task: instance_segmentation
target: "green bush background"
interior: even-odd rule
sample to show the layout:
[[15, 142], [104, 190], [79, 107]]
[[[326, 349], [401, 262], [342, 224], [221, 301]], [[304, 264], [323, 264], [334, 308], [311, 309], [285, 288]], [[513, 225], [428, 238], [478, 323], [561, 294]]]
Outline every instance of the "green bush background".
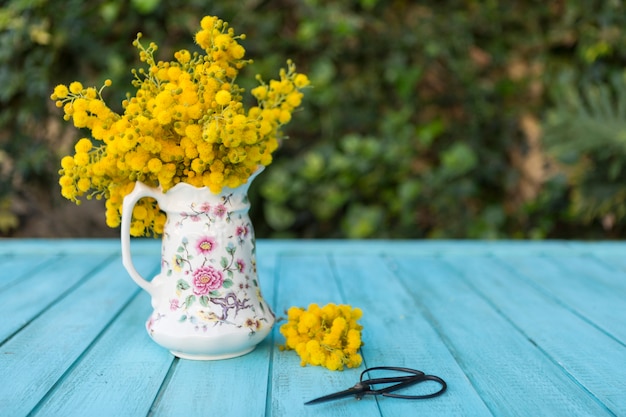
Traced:
[[[78, 135], [48, 98], [54, 85], [79, 80], [88, 85], [99, 85], [108, 77], [115, 83], [106, 94], [107, 102], [120, 102], [130, 87], [130, 68], [139, 64], [131, 43], [138, 31], [160, 44], [159, 57], [169, 61], [175, 49], [188, 48], [201, 16], [218, 15], [248, 37], [243, 43], [254, 62], [242, 76], [242, 86], [252, 87], [256, 72], [270, 79], [289, 57], [310, 77], [314, 88], [308, 91], [303, 111], [296, 114], [286, 131], [290, 139], [284, 142], [270, 167], [252, 187], [253, 219], [259, 237], [443, 238], [620, 238], [626, 228], [626, 77], [626, 11], [622, 1], [569, 1], [565, 2], [473, 0], [459, 1], [357, 0], [132, 0], [128, 1], [38, 0], [7, 0], [0, 9], [0, 233], [5, 236], [54, 235], [54, 231], [27, 227], [30, 221], [43, 216], [63, 225], [61, 206], [71, 204], [60, 199], [56, 173], [61, 156], [69, 152]], [[108, 235], [102, 216], [101, 224], [88, 223], [74, 235]]]

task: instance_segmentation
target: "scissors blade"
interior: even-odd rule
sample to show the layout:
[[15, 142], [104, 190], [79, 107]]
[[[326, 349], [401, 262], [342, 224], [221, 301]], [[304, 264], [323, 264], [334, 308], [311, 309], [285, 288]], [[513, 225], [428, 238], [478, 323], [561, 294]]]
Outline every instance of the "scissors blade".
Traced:
[[345, 397], [352, 396], [356, 396], [359, 400], [369, 388], [368, 386], [364, 386], [360, 384], [358, 384], [346, 390], [341, 391], [323, 396], [309, 401], [304, 403], [306, 405], [311, 405], [334, 400]]

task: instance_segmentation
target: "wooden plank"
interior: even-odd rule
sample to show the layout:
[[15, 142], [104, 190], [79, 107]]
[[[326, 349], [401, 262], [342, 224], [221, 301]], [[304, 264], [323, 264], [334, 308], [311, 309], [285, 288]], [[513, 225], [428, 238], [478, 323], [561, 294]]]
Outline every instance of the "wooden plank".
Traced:
[[618, 254], [610, 253], [595, 253], [591, 255], [604, 264], [609, 268], [613, 270], [618, 270], [626, 273], [626, 247], [625, 245], [623, 252]]
[[260, 240], [259, 245], [286, 256], [296, 256], [302, 253], [304, 247], [307, 254], [324, 256], [329, 253], [345, 255], [354, 255], [367, 254], [376, 256], [388, 253], [401, 254], [412, 254], [435, 255], [439, 253], [485, 253], [516, 250], [522, 247], [539, 252], [551, 251], [562, 252], [571, 250], [566, 243], [550, 241], [528, 243], [524, 244], [520, 241], [457, 241], [435, 240], [352, 240], [348, 242], [344, 240], [314, 240], [298, 239], [296, 245], [294, 240]]
[[27, 255], [4, 255], [0, 257], [0, 291], [1, 291], [27, 277], [34, 272], [46, 267], [47, 264], [55, 259], [54, 255], [39, 256]]
[[[434, 255], [440, 253], [456, 253], [460, 254], [477, 253], [510, 253], [519, 251], [536, 253], [603, 254], [623, 255], [626, 250], [625, 242], [589, 242], [567, 241], [533, 241], [515, 240], [479, 241], [465, 240], [461, 241], [447, 240], [353, 240], [348, 243], [344, 240], [279, 240], [258, 239], [258, 246], [277, 254], [299, 254], [305, 247], [307, 253], [322, 255], [329, 252], [352, 254], [382, 254], [386, 253]], [[39, 256], [63, 253], [97, 253], [120, 254], [120, 239], [0, 239], [0, 254], [11, 255], [31, 255], [36, 252]], [[147, 238], [134, 238], [132, 241], [133, 253], [158, 256], [161, 242], [159, 239]]]
[[549, 255], [548, 257], [562, 268], [566, 275], [574, 271], [576, 279], [587, 280], [591, 280], [596, 284], [605, 287], [610, 291], [614, 291], [626, 297], [626, 271], [621, 271], [615, 268], [611, 268], [597, 258], [591, 255], [583, 255], [553, 256]]
[[622, 242], [586, 242], [547, 240], [541, 241], [515, 240], [508, 241], [504, 240], [481, 241], [471, 240], [324, 240], [269, 240], [259, 239], [259, 246], [284, 255], [297, 255], [305, 251], [309, 254], [323, 255], [328, 253], [341, 254], [363, 254], [380, 255], [384, 254], [407, 255], [425, 255], [434, 256], [440, 254], [457, 254], [461, 255], [476, 254], [544, 253], [553, 255], [564, 254], [588, 254], [597, 253], [623, 255], [626, 251], [626, 245]]
[[[421, 313], [421, 309], [407, 289], [398, 279], [382, 257], [362, 256], [335, 256], [333, 260], [342, 290], [350, 304], [361, 307], [364, 313], [361, 321], [364, 327], [362, 338], [364, 344], [362, 351], [367, 366], [399, 366], [422, 370], [427, 373], [440, 376], [449, 382], [449, 388], [442, 396], [432, 399], [416, 401], [408, 401], [382, 397], [377, 399], [382, 416], [406, 416], [417, 415], [440, 416], [485, 416], [491, 414], [433, 327]], [[419, 279], [412, 279], [410, 285], [417, 288], [420, 284]], [[423, 388], [438, 389], [435, 383]], [[347, 399], [348, 403], [355, 399]]]
[[35, 416], [62, 416], [67, 417], [100, 416], [143, 416], [147, 415], [173, 360], [173, 356], [152, 341], [145, 330], [143, 324], [151, 312], [150, 297], [144, 292], [135, 298], [130, 303], [60, 381], [31, 414]]
[[[0, 347], [0, 409], [11, 409], [14, 417], [26, 415], [55, 384], [100, 333], [138, 291], [137, 287], [128, 276], [120, 262], [113, 262], [97, 272], [49, 308]], [[144, 272], [154, 270], [155, 260], [152, 256], [148, 257], [135, 257], [136, 266]], [[66, 267], [71, 268], [85, 258], [79, 256], [67, 260]]]
[[[450, 261], [459, 274], [463, 276], [468, 284], [475, 289], [511, 322], [527, 338], [537, 345], [550, 359], [553, 363], [581, 385], [593, 396], [603, 402], [614, 415], [626, 415], [626, 374], [615, 364], [626, 364], [626, 347], [554, 300], [542, 293], [511, 270], [509, 266], [492, 258], [471, 256], [454, 258]], [[533, 257], [527, 257], [528, 263], [533, 264]]]
[[0, 253], [16, 255], [44, 256], [49, 255], [88, 253], [96, 254], [95, 253], [111, 255], [120, 251], [120, 243], [118, 239], [54, 239], [38, 238], [36, 239], [0, 239]]
[[[268, 376], [271, 358], [276, 348], [270, 335], [250, 353], [241, 357], [218, 361], [194, 361], [177, 359], [153, 407], [151, 417], [174, 416], [197, 416], [213, 414], [214, 410], [219, 410], [219, 414], [227, 416], [264, 416], [266, 411]], [[274, 282], [276, 256], [260, 248], [257, 255], [257, 271], [263, 296], [270, 306], [273, 306]]]
[[78, 286], [94, 271], [111, 260], [101, 255], [85, 255], [78, 260], [68, 257], [57, 257], [39, 268], [30, 272], [12, 285], [0, 292], [0, 317], [10, 317], [10, 320], [1, 320], [0, 325], [0, 341], [3, 341], [38, 315], [45, 311], [54, 303], [72, 289]]
[[[601, 405], [559, 368], [490, 304], [474, 291], [456, 271], [443, 263], [440, 259], [424, 257], [393, 257], [399, 267], [399, 275], [415, 300], [423, 306], [426, 315], [450, 350], [488, 407], [494, 415], [523, 416], [544, 415], [593, 416], [612, 415], [605, 407]], [[454, 267], [459, 269], [464, 266], [460, 263]]]
[[[265, 415], [274, 417], [291, 416], [353, 416], [357, 415], [361, 417], [381, 416], [375, 400], [351, 401], [339, 401], [306, 406], [304, 402], [329, 393], [345, 389], [354, 385], [363, 369], [347, 369], [343, 371], [331, 371], [323, 367], [311, 366], [302, 367], [298, 355], [293, 351], [276, 351], [273, 356], [268, 409]], [[307, 307], [311, 302], [322, 306], [330, 302], [342, 304], [345, 300], [326, 256], [302, 254], [298, 255], [280, 256], [276, 284], [276, 309], [278, 315], [292, 306]], [[276, 327], [275, 331], [277, 344], [284, 344], [284, 339]], [[302, 251], [307, 252], [304, 245]]]
[[265, 340], [250, 353], [237, 358], [215, 361], [195, 361], [180, 359], [175, 359], [175, 365], [150, 415], [155, 417], [160, 416], [198, 416], [215, 414], [230, 416], [265, 416], [266, 392], [268, 373], [268, 358], [273, 347], [270, 340]]
[[612, 271], [618, 270], [616, 271], [626, 272], [626, 248], [625, 246], [623, 252], [618, 254], [614, 253], [593, 253], [591, 256], [607, 268]]
[[[121, 252], [120, 240], [115, 238], [99, 239], [48, 239], [39, 238], [35, 239], [0, 239], [0, 254], [13, 255], [36, 255], [41, 256], [65, 254], [87, 254], [85, 253], [98, 254], [119, 255]], [[160, 249], [161, 240], [152, 238], [132, 238], [132, 245], [133, 253], [158, 256]]]
[[[621, 290], [618, 285], [606, 285], [603, 280], [595, 280], [584, 272], [570, 266], [568, 262], [574, 262], [574, 258], [546, 256], [532, 258], [532, 263], [524, 256], [511, 255], [502, 257], [508, 264], [544, 292], [556, 298], [562, 303], [606, 332], [626, 344], [626, 327], [624, 323], [624, 315], [615, 313], [626, 309], [626, 291]], [[605, 278], [610, 279], [609, 274]]]
[[576, 274], [592, 280], [600, 285], [607, 287], [626, 296], [626, 252], [620, 256], [613, 255], [601, 256], [592, 254], [586, 255], [558, 256], [560, 257], [549, 256], [553, 261], [562, 266], [568, 271], [575, 271]]

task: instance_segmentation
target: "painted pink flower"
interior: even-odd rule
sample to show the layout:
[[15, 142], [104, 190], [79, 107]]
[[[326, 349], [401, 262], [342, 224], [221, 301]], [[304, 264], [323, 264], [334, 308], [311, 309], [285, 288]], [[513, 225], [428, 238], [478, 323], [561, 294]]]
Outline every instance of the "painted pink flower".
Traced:
[[227, 210], [225, 206], [222, 204], [220, 204], [214, 208], [214, 215], [219, 216], [217, 217], [222, 217], [226, 214]]
[[194, 294], [199, 295], [204, 295], [214, 290], [219, 289], [222, 285], [224, 280], [222, 272], [211, 266], [202, 266], [193, 272], [193, 278]]
[[148, 321], [146, 323], [146, 328], [150, 334], [152, 334], [153, 328], [154, 323], [155, 321], [153, 316], [150, 316]]
[[171, 299], [170, 302], [170, 309], [171, 311], [175, 311], [180, 308], [179, 304], [179, 300], [177, 299]]
[[196, 244], [196, 248], [199, 254], [203, 254], [205, 255], [210, 253], [216, 248], [217, 244], [214, 238], [210, 237], [203, 237], [198, 240]]
[[238, 271], [238, 272], [242, 273], [244, 271], [245, 267], [245, 263], [242, 259], [238, 259], [236, 262], [236, 267]]
[[236, 228], [236, 232], [237, 236], [244, 237], [248, 236], [249, 230], [247, 226], [239, 226]]
[[211, 205], [207, 202], [203, 203], [202, 204], [200, 207], [200, 212], [203, 213], [207, 213], [211, 211]]
[[190, 216], [190, 218], [193, 222], [197, 222], [201, 221], [201, 217], [198, 214], [194, 214]]

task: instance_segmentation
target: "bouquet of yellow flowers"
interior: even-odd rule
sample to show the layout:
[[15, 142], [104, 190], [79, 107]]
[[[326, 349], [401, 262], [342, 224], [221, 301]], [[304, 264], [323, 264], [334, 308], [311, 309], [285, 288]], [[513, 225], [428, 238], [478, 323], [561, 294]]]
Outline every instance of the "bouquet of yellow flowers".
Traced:
[[345, 366], [349, 368], [355, 368], [361, 366], [362, 358], [358, 351], [362, 344], [361, 337], [362, 326], [358, 322], [362, 315], [361, 309], [353, 308], [349, 305], [337, 305], [332, 302], [322, 307], [311, 303], [308, 308], [292, 307], [288, 310], [288, 321], [280, 327], [280, 332], [285, 338], [285, 344], [279, 347], [283, 350], [295, 350], [300, 357], [302, 366], [309, 364], [316, 366], [323, 366], [331, 370], [343, 370]]
[[[219, 193], [223, 187], [234, 188], [244, 183], [260, 167], [269, 165], [281, 137], [280, 127], [289, 122], [295, 109], [300, 106], [303, 95], [302, 90], [310, 84], [307, 76], [297, 72], [293, 63], [287, 60], [287, 68], [280, 70], [279, 79], [266, 83], [257, 75], [260, 85], [250, 91], [258, 104], [245, 110], [242, 100], [243, 89], [235, 83], [238, 72], [252, 61], [244, 59], [245, 50], [238, 41], [246, 37], [235, 33], [227, 23], [211, 15], [201, 19], [201, 30], [196, 33], [195, 40], [206, 54], [177, 51], [172, 62], [155, 61], [154, 53], [159, 48], [154, 42], [145, 47], [141, 42], [141, 32], [133, 43], [145, 68], [133, 70], [136, 93], [123, 101], [123, 114], [118, 114], [109, 108], [102, 97], [103, 88], [112, 84], [107, 79], [101, 89], [86, 88], [79, 82], [56, 86], [51, 97], [64, 111], [64, 119], [73, 121], [74, 127], [90, 129], [91, 138], [82, 138], [76, 143], [74, 156], [64, 156], [61, 162], [60, 181], [62, 195], [79, 204], [81, 197], [106, 199], [106, 221], [108, 226], [117, 227], [120, 223], [123, 198], [132, 191], [136, 181], [161, 188], [163, 193], [181, 181], [199, 187], [208, 186], [212, 192]], [[154, 200], [144, 198], [134, 207], [132, 235], [162, 234], [165, 217]]]

